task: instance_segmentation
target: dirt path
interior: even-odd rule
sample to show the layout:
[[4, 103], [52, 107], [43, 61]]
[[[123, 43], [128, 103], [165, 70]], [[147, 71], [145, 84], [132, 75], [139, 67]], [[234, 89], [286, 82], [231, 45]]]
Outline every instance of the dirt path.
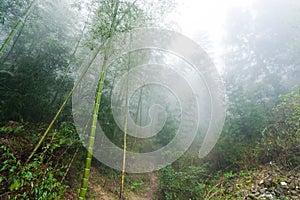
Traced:
[[114, 200], [116, 199], [115, 195], [104, 190], [104, 189], [102, 186], [100, 179], [98, 179], [96, 178], [101, 176], [100, 175], [98, 171], [93, 167], [91, 169], [89, 182], [88, 186], [89, 185], [91, 191], [89, 193], [87, 199], [93, 200], [91, 199], [98, 200]]
[[146, 197], [148, 197], [148, 199], [155, 199], [156, 195], [157, 197], [158, 187], [158, 178], [156, 174], [154, 173], [156, 172], [153, 172], [149, 174], [150, 178], [150, 187], [147, 193], [146, 192]]
[[141, 193], [137, 194], [138, 193], [131, 192], [128, 194], [124, 196], [126, 196], [128, 200], [152, 200], [156, 199], [158, 191], [158, 178], [154, 171], [148, 174], [148, 175], [150, 179], [150, 183], [148, 187], [146, 188], [145, 189], [146, 192], [145, 193]]
[[[102, 187], [102, 181], [104, 181], [97, 178], [98, 177], [102, 177], [96, 169], [92, 167], [91, 169], [89, 183], [89, 191], [87, 195], [87, 199], [92, 200], [117, 200], [119, 199], [117, 194], [110, 191]], [[149, 176], [149, 181], [144, 187], [141, 191], [134, 192], [132, 191], [125, 191], [124, 195], [126, 200], [152, 200], [157, 199], [158, 187], [158, 178], [154, 171], [151, 173], [145, 174], [145, 176]]]

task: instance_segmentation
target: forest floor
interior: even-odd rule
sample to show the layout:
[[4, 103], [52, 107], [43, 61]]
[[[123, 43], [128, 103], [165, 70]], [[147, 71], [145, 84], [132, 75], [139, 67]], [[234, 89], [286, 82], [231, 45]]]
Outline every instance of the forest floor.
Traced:
[[[116, 180], [112, 179], [103, 178], [103, 174], [101, 174], [97, 168], [93, 167], [91, 169], [89, 182], [88, 186], [89, 186], [87, 194], [87, 199], [92, 200], [114, 200], [119, 199], [119, 195], [120, 187], [119, 183]], [[130, 175], [132, 179], [139, 179], [140, 176], [143, 176], [144, 182], [141, 188], [135, 189], [132, 187], [129, 189], [125, 187], [124, 195], [124, 199], [133, 200], [148, 200], [157, 199], [158, 191], [158, 176], [153, 172], [145, 175]], [[66, 199], [78, 199], [77, 190], [73, 188], [79, 188], [79, 184], [75, 183], [72, 188], [69, 189], [66, 195]]]
[[[293, 166], [288, 162], [284, 165], [276, 162], [272, 162], [262, 165], [257, 165], [255, 169], [240, 170], [236, 172], [228, 171], [212, 177], [206, 182], [206, 186], [202, 193], [204, 200], [212, 199], [259, 199], [296, 200], [300, 199], [300, 151], [297, 150], [294, 154]], [[36, 132], [41, 132], [36, 127], [32, 128], [31, 126], [14, 123], [0, 127], [0, 149], [3, 153], [0, 162], [0, 169], [5, 169], [0, 172], [0, 199], [6, 199], [1, 197], [1, 192], [16, 192], [10, 188], [14, 184], [6, 181], [16, 177], [21, 178], [28, 181], [28, 174], [37, 173], [34, 184], [42, 182], [38, 175], [38, 168], [30, 168], [31, 171], [27, 170], [28, 173], [18, 173], [24, 171], [25, 168], [19, 163], [24, 162], [24, 157], [27, 158], [33, 146]], [[119, 199], [121, 173], [103, 165], [95, 160], [93, 160], [88, 186], [87, 199], [93, 200], [112, 200]], [[159, 195], [161, 188], [159, 188], [159, 177], [157, 172], [143, 174], [126, 174], [125, 181], [124, 200], [146, 200], [165, 199]], [[70, 186], [66, 194], [63, 199], [68, 199], [72, 200], [78, 198], [78, 190], [80, 187], [85, 153], [79, 153], [74, 162], [64, 183]], [[58, 148], [56, 158], [53, 153], [48, 155], [56, 159], [56, 162], [63, 162], [59, 159], [60, 153], [66, 150]], [[59, 144], [63, 137], [58, 137], [54, 143]], [[45, 164], [41, 164], [37, 167], [45, 167]], [[181, 192], [181, 187], [175, 191]], [[186, 183], [180, 182], [181, 186]], [[54, 169], [50, 172], [54, 173]], [[10, 150], [5, 151], [6, 148]], [[52, 182], [47, 184], [54, 184]]]
[[241, 171], [232, 174], [227, 172], [227, 177], [224, 181], [224, 177], [219, 180], [218, 186], [220, 189], [208, 199], [250, 199], [264, 199], [287, 200], [296, 200], [300, 199], [300, 166], [292, 169], [289, 169], [271, 162], [271, 163], [266, 165], [260, 166], [257, 169]]
[[[108, 200], [112, 200], [119, 199], [118, 188], [119, 190], [118, 184], [113, 187], [112, 186], [104, 188], [102, 182], [96, 177], [101, 177], [101, 175], [98, 170], [93, 167], [91, 171], [91, 177], [92, 177], [89, 182], [89, 184], [91, 188], [88, 194], [88, 199], [95, 199]], [[158, 188], [158, 184], [156, 175], [153, 173], [149, 173], [148, 176], [150, 182], [146, 185], [144, 185], [142, 190], [131, 191], [125, 190], [124, 193], [124, 199], [135, 200], [147, 200], [154, 199], [155, 197], [156, 192]]]
[[151, 200], [156, 199], [158, 192], [158, 179], [157, 175], [153, 172], [152, 173], [148, 173], [148, 174], [150, 181], [149, 185], [143, 190], [146, 192], [142, 193], [136, 193], [132, 192], [128, 193], [128, 199], [133, 200]]
[[[256, 169], [250, 170], [240, 171], [236, 173], [228, 173], [216, 180], [217, 184], [217, 189], [212, 193], [207, 195], [204, 199], [265, 199], [288, 200], [296, 200], [300, 199], [300, 166], [293, 169], [288, 169], [282, 166], [278, 166], [274, 163], [270, 163], [266, 165], [260, 166]], [[87, 199], [102, 200], [115, 200], [119, 199], [119, 182], [112, 183], [112, 180], [105, 179], [101, 173], [94, 167], [92, 167], [89, 183], [89, 190], [87, 195]], [[127, 186], [124, 193], [124, 199], [129, 200], [150, 200], [159, 199], [158, 196], [159, 184], [158, 177], [155, 172], [141, 175], [129, 175], [132, 180], [139, 180], [139, 178], [143, 177], [144, 183], [138, 190]]]

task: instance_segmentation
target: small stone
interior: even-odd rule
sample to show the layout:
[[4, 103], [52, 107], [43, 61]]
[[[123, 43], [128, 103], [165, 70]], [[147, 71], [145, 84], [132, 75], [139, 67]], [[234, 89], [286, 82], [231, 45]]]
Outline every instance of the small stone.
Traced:
[[259, 195], [259, 199], [274, 199], [274, 196], [271, 194], [264, 194], [260, 196]]
[[280, 185], [285, 186], [289, 185], [285, 182], [280, 182]]
[[263, 189], [259, 189], [259, 192], [262, 194], [266, 192], [267, 188], [261, 188]]
[[249, 190], [253, 193], [256, 193], [257, 191], [257, 189], [253, 187]]
[[255, 196], [257, 197], [261, 194], [258, 192], [254, 193]]
[[293, 195], [297, 195], [299, 193], [297, 191], [293, 190], [291, 190], [291, 194]]
[[281, 192], [279, 190], [275, 189], [274, 188], [274, 192], [276, 196], [280, 196]]

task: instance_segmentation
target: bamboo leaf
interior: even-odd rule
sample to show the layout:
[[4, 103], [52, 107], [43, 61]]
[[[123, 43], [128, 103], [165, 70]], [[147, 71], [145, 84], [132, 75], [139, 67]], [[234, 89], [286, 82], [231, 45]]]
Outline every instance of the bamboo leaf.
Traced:
[[7, 74], [13, 77], [15, 75], [13, 73], [5, 70], [0, 70], [0, 73], [4, 74], [2, 73]]

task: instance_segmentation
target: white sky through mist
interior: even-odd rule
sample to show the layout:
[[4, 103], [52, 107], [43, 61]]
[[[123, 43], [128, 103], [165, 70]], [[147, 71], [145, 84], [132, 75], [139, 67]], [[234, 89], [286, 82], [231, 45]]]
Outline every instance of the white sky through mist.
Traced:
[[[175, 30], [178, 31], [194, 40], [206, 50], [213, 58], [217, 66], [219, 71], [222, 71], [224, 65], [222, 58], [222, 54], [223, 49], [221, 45], [222, 38], [225, 32], [224, 25], [225, 27], [226, 17], [231, 8], [244, 9], [250, 9], [255, 0], [176, 0], [177, 5], [176, 10], [169, 15], [169, 19], [167, 19], [171, 24], [175, 26]], [[203, 35], [207, 36], [208, 41], [200, 41]], [[207, 50], [204, 45], [201, 44], [207, 42], [210, 44]]]

